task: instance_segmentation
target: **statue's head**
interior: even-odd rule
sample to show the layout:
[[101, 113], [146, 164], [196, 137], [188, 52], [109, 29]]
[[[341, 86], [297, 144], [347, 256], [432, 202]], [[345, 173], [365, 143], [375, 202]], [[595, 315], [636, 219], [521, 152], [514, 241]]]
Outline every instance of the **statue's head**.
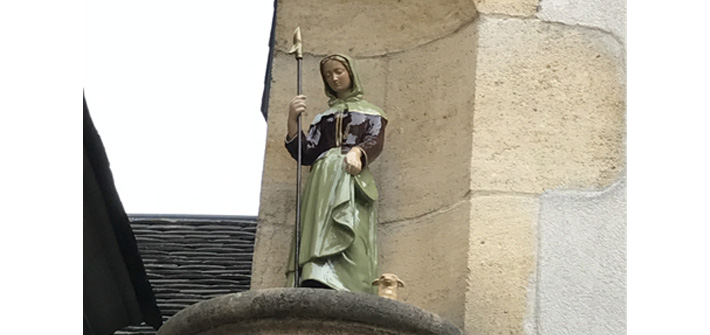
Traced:
[[320, 69], [322, 78], [324, 82], [326, 95], [332, 99], [340, 99], [344, 100], [353, 99], [360, 99], [363, 93], [357, 74], [354, 69], [354, 65], [348, 56], [340, 54], [333, 54], [323, 58], [320, 63]]
[[345, 97], [352, 89], [351, 71], [349, 68], [347, 60], [338, 55], [333, 55], [323, 59], [320, 66], [323, 79], [333, 93], [338, 97]]

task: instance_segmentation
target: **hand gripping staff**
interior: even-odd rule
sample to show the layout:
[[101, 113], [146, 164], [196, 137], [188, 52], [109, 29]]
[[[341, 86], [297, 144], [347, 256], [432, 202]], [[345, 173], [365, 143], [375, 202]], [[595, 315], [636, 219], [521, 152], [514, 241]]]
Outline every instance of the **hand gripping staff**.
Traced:
[[[299, 259], [300, 250], [301, 204], [301, 185], [302, 147], [302, 139], [301, 135], [302, 127], [302, 122], [301, 113], [297, 117], [298, 130], [297, 134], [298, 138], [297, 173], [296, 220], [294, 232], [295, 236], [294, 241], [294, 287], [299, 287], [300, 278]], [[293, 39], [293, 44], [288, 53], [290, 54], [295, 53], [295, 57], [297, 61], [297, 95], [302, 95], [302, 61], [303, 57], [302, 42], [300, 27], [297, 27], [294, 32]]]

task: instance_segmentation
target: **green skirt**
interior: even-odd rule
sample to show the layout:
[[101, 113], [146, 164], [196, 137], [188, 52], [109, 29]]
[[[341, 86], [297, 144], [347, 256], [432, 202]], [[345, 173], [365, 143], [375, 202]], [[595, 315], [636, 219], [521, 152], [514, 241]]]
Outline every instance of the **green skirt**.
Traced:
[[[331, 149], [313, 165], [303, 193], [303, 200], [301, 212], [301, 243], [299, 261], [301, 272], [301, 282], [308, 280], [315, 280], [334, 289], [354, 292], [375, 293], [371, 282], [377, 278], [376, 211], [376, 201], [378, 196], [373, 177], [366, 167], [356, 176], [348, 174], [344, 167], [344, 156], [337, 147]], [[287, 273], [287, 285], [293, 287], [294, 251], [291, 247]]]

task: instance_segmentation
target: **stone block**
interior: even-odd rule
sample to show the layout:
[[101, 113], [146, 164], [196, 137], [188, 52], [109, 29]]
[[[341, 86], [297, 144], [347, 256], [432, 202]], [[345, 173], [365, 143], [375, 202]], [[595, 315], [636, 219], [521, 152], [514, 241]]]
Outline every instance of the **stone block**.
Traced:
[[468, 220], [470, 209], [470, 201], [466, 197], [450, 208], [413, 220], [409, 220], [380, 226], [378, 233], [378, 273], [394, 273], [404, 281], [406, 286], [398, 291], [400, 300], [438, 314], [462, 328], [464, 317], [465, 279], [467, 275], [466, 251], [468, 247]]
[[533, 16], [537, 11], [539, 0], [474, 0], [478, 11], [483, 14], [497, 14], [526, 17]]
[[539, 208], [538, 197], [521, 196], [489, 195], [491, 196], [472, 196], [471, 201], [468, 266], [470, 272], [467, 280], [465, 330], [467, 334], [511, 334], [520, 335], [524, 334], [524, 323], [532, 312], [528, 310], [529, 300], [535, 297], [528, 297], [530, 282], [534, 277], [536, 262], [537, 234], [537, 220]]
[[278, 6], [276, 30], [276, 49], [286, 51], [291, 45], [293, 32], [297, 25], [301, 27], [304, 41], [305, 51], [312, 54], [323, 55], [339, 50], [352, 56], [374, 56], [411, 48], [450, 34], [475, 18], [476, 12], [474, 4], [469, 0], [444, 0], [432, 2], [427, 0], [387, 1], [374, 0], [354, 1], [337, 0], [333, 1], [306, 0], [302, 1], [279, 1]]
[[571, 25], [577, 25], [598, 28], [612, 34], [621, 40], [624, 45], [626, 44], [626, 0], [545, 0], [540, 3], [540, 9], [536, 16], [544, 21], [559, 22]]
[[626, 334], [626, 182], [624, 178], [606, 189], [599, 191], [564, 191], [550, 192], [541, 196], [540, 221], [540, 243], [538, 277], [538, 316], [540, 333], [548, 335], [575, 334], [583, 335], [602, 334], [619, 335]]
[[286, 287], [286, 278], [285, 274], [290, 250], [292, 246], [294, 224], [277, 224], [266, 222], [259, 222], [258, 229], [255, 241], [251, 275], [251, 282], [250, 289], [259, 289], [279, 287]]
[[539, 193], [549, 189], [603, 187], [615, 181], [625, 170], [625, 73], [622, 48], [613, 37], [597, 30], [546, 23], [534, 20], [504, 19], [482, 17], [479, 23], [478, 61], [476, 71], [476, 96], [473, 126], [473, 149], [471, 173], [471, 188], [475, 191], [485, 190]]
[[380, 221], [385, 223], [419, 216], [454, 204], [469, 191], [471, 136], [475, 73], [475, 56], [476, 32], [475, 25], [469, 25], [457, 33], [417, 49], [390, 56], [387, 83], [386, 107], [390, 120], [385, 150], [381, 157], [381, 190]]

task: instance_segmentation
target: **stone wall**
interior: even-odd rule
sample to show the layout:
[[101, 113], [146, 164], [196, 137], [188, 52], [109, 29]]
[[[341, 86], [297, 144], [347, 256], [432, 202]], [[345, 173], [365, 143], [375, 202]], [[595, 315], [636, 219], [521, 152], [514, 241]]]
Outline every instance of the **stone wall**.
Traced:
[[[396, 272], [407, 284], [401, 300], [441, 315], [472, 334], [546, 334], [554, 332], [544, 321], [560, 313], [544, 309], [571, 296], [551, 294], [570, 285], [580, 287], [581, 275], [570, 281], [549, 280], [554, 261], [564, 253], [543, 253], [547, 250], [565, 250], [571, 242], [542, 238], [541, 229], [569, 227], [568, 234], [609, 233], [592, 225], [624, 227], [625, 169], [625, 4], [617, 0], [591, 1], [524, 0], [426, 1], [313, 1], [279, 2], [276, 23], [276, 47], [273, 58], [268, 134], [251, 288], [279, 287], [285, 284], [284, 272], [295, 218], [295, 163], [283, 147], [288, 102], [295, 94], [296, 63], [288, 53], [294, 27], [301, 26], [304, 42], [304, 89], [310, 109], [303, 122], [307, 124], [327, 105], [316, 62], [327, 53], [342, 52], [355, 57], [368, 100], [384, 109], [389, 117], [384, 153], [370, 166], [380, 189], [379, 216], [379, 272]], [[626, 295], [619, 295], [618, 278], [625, 278], [625, 240], [616, 233], [602, 247], [619, 251], [572, 258], [577, 272], [602, 257], [611, 264], [600, 270], [612, 279], [614, 294], [588, 297], [596, 302], [574, 308], [578, 323], [599, 324], [591, 306], [610, 304], [623, 311]], [[550, 217], [547, 197], [556, 192], [598, 192], [614, 185], [614, 198], [589, 198], [597, 213], [617, 213], [590, 220], [589, 214], [566, 209], [554, 215], [556, 224], [543, 226], [542, 218]], [[609, 333], [625, 333], [625, 324], [613, 321]], [[564, 201], [562, 206], [577, 207]]]

